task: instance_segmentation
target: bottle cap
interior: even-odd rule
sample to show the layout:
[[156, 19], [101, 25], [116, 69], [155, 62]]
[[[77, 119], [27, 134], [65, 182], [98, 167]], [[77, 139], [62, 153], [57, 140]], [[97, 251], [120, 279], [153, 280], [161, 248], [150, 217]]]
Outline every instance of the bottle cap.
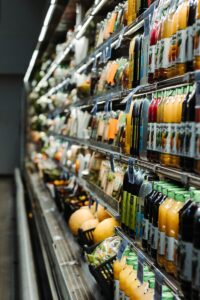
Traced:
[[200, 202], [200, 191], [198, 190], [199, 191], [194, 191], [194, 193], [193, 196], [194, 194], [193, 198], [195, 202]]
[[151, 279], [149, 278], [154, 278], [155, 280], [155, 274], [154, 273], [149, 271], [145, 271], [143, 277], [143, 281], [146, 282], [149, 280]]
[[137, 260], [135, 261], [134, 261], [133, 265], [133, 269], [136, 270], [138, 269], [138, 260]]
[[184, 192], [185, 191], [179, 191], [175, 192], [175, 200], [177, 201], [184, 202], [185, 201]]
[[173, 300], [174, 299], [174, 295], [170, 292], [164, 292], [162, 295], [162, 300]]
[[191, 198], [191, 193], [188, 193], [184, 194], [184, 200], [185, 202]]
[[164, 195], [168, 196], [168, 192], [175, 190], [176, 190], [180, 189], [176, 186], [171, 185], [167, 186], [164, 186], [162, 192]]
[[134, 263], [137, 259], [137, 257], [131, 257], [133, 256], [129, 257], [129, 255], [126, 260], [126, 264], [132, 266], [133, 266]]
[[164, 285], [162, 286], [162, 290], [163, 294], [165, 292], [170, 292], [170, 288], [168, 286]]

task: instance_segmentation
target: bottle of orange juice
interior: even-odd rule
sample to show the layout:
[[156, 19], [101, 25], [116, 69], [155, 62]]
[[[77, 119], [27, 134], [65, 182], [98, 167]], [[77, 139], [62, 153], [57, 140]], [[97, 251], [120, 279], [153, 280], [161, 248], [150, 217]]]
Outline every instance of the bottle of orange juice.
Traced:
[[128, 256], [126, 260], [126, 265], [123, 269], [119, 274], [119, 300], [123, 300], [124, 298], [124, 291], [127, 278], [130, 276], [133, 271], [133, 265], [136, 260], [137, 260], [137, 256], [136, 255], [134, 256], [130, 255], [132, 256]]
[[175, 192], [182, 189], [175, 186], [171, 186], [173, 185], [166, 187], [163, 188], [162, 193], [167, 196], [167, 197], [164, 202], [160, 205], [159, 209], [158, 218], [158, 242], [157, 259], [157, 263], [161, 266], [163, 266], [165, 261], [165, 248], [166, 232], [165, 234], [166, 228], [166, 219], [168, 208], [169, 210], [174, 203], [174, 200]]
[[126, 261], [127, 257], [130, 252], [130, 251], [129, 247], [126, 247], [126, 248], [121, 259], [122, 260], [116, 260], [113, 265], [114, 281], [114, 300], [119, 300], [119, 276], [120, 272], [124, 269], [126, 265]]
[[195, 27], [194, 40], [194, 58], [193, 63], [194, 61], [194, 69], [200, 69], [200, 38], [199, 34], [200, 26], [200, 1], [198, 0], [197, 0], [196, 17]]
[[138, 279], [137, 278], [137, 273], [138, 263], [136, 260], [133, 264], [133, 270], [130, 275], [127, 279], [125, 284], [124, 293], [125, 300], [128, 300], [130, 296], [131, 292], [131, 286], [136, 285], [136, 287], [139, 283]]
[[131, 295], [130, 299], [135, 300], [142, 300], [149, 287], [149, 282], [150, 278], [155, 278], [155, 274], [153, 272], [147, 271], [145, 273], [144, 271], [143, 279], [143, 283], [141, 284], [135, 289], [134, 290]]
[[154, 296], [155, 290], [154, 292], [155, 286], [155, 278], [150, 278], [149, 281], [149, 287], [147, 291], [143, 296], [142, 300], [154, 300]]
[[186, 64], [187, 60], [186, 51], [187, 31], [187, 26], [189, 10], [189, 1], [187, 0], [180, 0], [179, 2], [179, 6], [177, 10], [178, 19], [177, 30], [177, 64], [176, 68], [177, 72], [177, 75], [181, 75], [185, 74], [186, 70]]
[[176, 191], [175, 194], [174, 200], [175, 200], [171, 207], [171, 208], [168, 209], [166, 217], [166, 237], [165, 260], [164, 264], [165, 268], [168, 273], [175, 274], [176, 272], [176, 268], [175, 264], [176, 260], [176, 251], [178, 238], [179, 224], [179, 210], [183, 207], [185, 199], [184, 194], [187, 192], [183, 191]]

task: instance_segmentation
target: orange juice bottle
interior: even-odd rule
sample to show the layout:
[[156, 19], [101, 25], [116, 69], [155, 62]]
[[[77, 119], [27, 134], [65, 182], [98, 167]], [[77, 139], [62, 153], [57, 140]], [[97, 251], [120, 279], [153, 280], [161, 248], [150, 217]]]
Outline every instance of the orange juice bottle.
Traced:
[[158, 245], [157, 258], [157, 262], [161, 267], [164, 266], [165, 258], [165, 254], [166, 226], [166, 221], [167, 211], [171, 208], [174, 203], [174, 198], [176, 189], [177, 190], [179, 190], [180, 189], [174, 186], [165, 187], [162, 191], [163, 194], [167, 196], [166, 200], [161, 204], [159, 208], [158, 219]]
[[180, 0], [179, 2], [179, 6], [177, 12], [178, 17], [177, 32], [177, 64], [176, 68], [177, 72], [177, 75], [181, 75], [185, 74], [186, 70], [186, 64], [187, 60], [186, 53], [187, 30], [188, 17], [189, 11], [189, 1], [187, 0]]
[[177, 38], [177, 20], [178, 18], [177, 13], [178, 1], [180, 0], [174, 0], [171, 7], [170, 12], [169, 18], [171, 35], [170, 40], [170, 48], [168, 54], [169, 63], [168, 68], [166, 72], [167, 74], [167, 78], [170, 78], [176, 75], [176, 56]]
[[161, 43], [160, 62], [160, 68], [159, 73], [160, 79], [166, 79], [167, 77], [167, 70], [169, 67], [169, 63], [170, 63], [169, 59], [170, 45], [172, 33], [172, 21], [171, 23], [172, 16], [171, 11], [173, 11], [173, 2], [172, 0], [166, 12], [166, 16], [163, 21], [161, 31]]
[[130, 109], [128, 114], [126, 114], [126, 118], [125, 135], [125, 145], [124, 150], [125, 154], [130, 154], [131, 142], [131, 137], [132, 127], [131, 129], [132, 119], [133, 103], [132, 101]]
[[126, 260], [126, 265], [123, 270], [119, 273], [119, 300], [122, 299], [124, 299], [124, 292], [126, 281], [133, 271], [133, 265], [134, 263], [137, 259], [136, 255], [134, 256], [128, 256]]
[[121, 260], [116, 260], [113, 265], [114, 281], [114, 300], [118, 300], [119, 298], [119, 275], [121, 271], [125, 268], [126, 264], [126, 260], [128, 255], [130, 251], [129, 247], [127, 247], [124, 252], [122, 257]]
[[176, 191], [175, 194], [175, 200], [171, 207], [171, 208], [168, 209], [166, 217], [166, 237], [165, 260], [164, 264], [165, 268], [168, 273], [175, 274], [176, 270], [175, 262], [176, 256], [176, 249], [178, 237], [179, 216], [179, 210], [183, 207], [185, 199], [184, 195], [185, 191]]
[[135, 284], [138, 285], [137, 272], [138, 264], [137, 259], [133, 264], [133, 269], [129, 277], [127, 278], [124, 289], [124, 300], [129, 299], [131, 292], [131, 286]]
[[144, 295], [147, 291], [149, 287], [149, 282], [150, 278], [155, 278], [155, 274], [152, 272], [147, 272], [149, 271], [145, 272], [144, 271], [143, 279], [143, 283], [139, 285], [136, 289], [134, 289], [133, 293], [131, 295], [130, 299], [133, 300], [142, 300]]
[[134, 0], [128, 0], [128, 25], [130, 25], [136, 18], [136, 8], [137, 10], [136, 6], [137, 4], [136, 2], [138, 1]]
[[200, 38], [199, 34], [200, 28], [200, 0], [197, 0], [196, 18], [195, 26], [194, 41], [194, 69], [200, 69]]
[[154, 300], [154, 296], [155, 290], [154, 292], [155, 286], [155, 278], [150, 278], [149, 281], [149, 287], [146, 293], [144, 294], [142, 299], [145, 300]]

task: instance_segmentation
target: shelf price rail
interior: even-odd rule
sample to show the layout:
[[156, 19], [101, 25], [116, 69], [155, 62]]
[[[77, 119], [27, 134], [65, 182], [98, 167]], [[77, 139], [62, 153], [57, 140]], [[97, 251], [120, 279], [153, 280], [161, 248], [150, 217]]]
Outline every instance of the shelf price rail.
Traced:
[[126, 234], [120, 227], [116, 227], [115, 231], [117, 235], [128, 242], [136, 253], [144, 258], [144, 263], [146, 263], [152, 270], [155, 274], [158, 273], [159, 273], [162, 278], [163, 282], [163, 284], [166, 284], [173, 292], [176, 296], [176, 298], [177, 300], [182, 298], [183, 296], [182, 292], [181, 291], [180, 286], [177, 280], [172, 276], [168, 274], [162, 269], [155, 264], [155, 263], [151, 258], [151, 257], [146, 254], [137, 243]]
[[[182, 171], [178, 169], [170, 168], [163, 166], [159, 164], [152, 163], [147, 161], [136, 158], [132, 158], [134, 164], [145, 169], [147, 169], [157, 174], [176, 181], [180, 182], [185, 185], [188, 186], [193, 186], [199, 188], [200, 188], [200, 178], [199, 176], [195, 174]], [[72, 137], [69, 137], [53, 133], [48, 134], [52, 135], [68, 142], [84, 146], [86, 146], [91, 149], [95, 151], [99, 152], [109, 157], [112, 154], [116, 160], [123, 162], [127, 164], [130, 157], [120, 152], [120, 149], [117, 147], [99, 142], [94, 141], [90, 140], [86, 140]]]

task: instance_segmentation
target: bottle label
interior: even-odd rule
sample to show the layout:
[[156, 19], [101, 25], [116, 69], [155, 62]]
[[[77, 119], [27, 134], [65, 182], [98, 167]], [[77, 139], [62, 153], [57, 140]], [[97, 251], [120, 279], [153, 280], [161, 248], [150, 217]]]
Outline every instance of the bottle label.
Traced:
[[193, 247], [192, 243], [182, 241], [180, 245], [179, 256], [180, 254], [180, 268], [181, 266], [180, 273], [180, 278], [183, 280], [191, 282], [192, 278], [192, 253]]
[[185, 150], [184, 152], [185, 156], [190, 157], [194, 157], [195, 151], [195, 122], [187, 122], [185, 126]]
[[166, 243], [165, 244], [166, 235], [165, 237], [165, 232], [159, 231], [158, 234], [158, 254], [164, 256], [165, 254], [165, 245]]
[[152, 127], [153, 123], [148, 123], [148, 128], [147, 143], [147, 148], [148, 150], [152, 150], [151, 145], [151, 137]]
[[135, 196], [131, 195], [130, 206], [129, 221], [129, 227], [131, 230], [135, 230], [136, 228], [136, 210], [138, 199], [138, 197], [134, 195]]
[[155, 69], [157, 69], [157, 71], [160, 67], [160, 55], [161, 41], [158, 41], [156, 45], [155, 58]]
[[126, 209], [125, 214], [125, 224], [128, 228], [129, 224], [130, 214], [130, 209], [131, 205], [133, 202], [133, 194], [132, 196], [129, 192], [127, 195]]
[[119, 280], [114, 280], [114, 300], [119, 300]]
[[144, 206], [142, 197], [138, 197], [137, 199], [136, 212], [136, 237], [138, 238], [142, 237], [142, 227], [144, 215]]
[[162, 125], [161, 140], [161, 151], [164, 153], [170, 153], [171, 151], [171, 142], [174, 138], [175, 137], [171, 137], [171, 125], [170, 123], [168, 124], [164, 124]]
[[195, 138], [195, 157], [196, 159], [200, 159], [200, 123], [196, 123]]
[[194, 56], [199, 56], [200, 54], [200, 19], [197, 19], [195, 25], [194, 41]]
[[143, 221], [143, 239], [147, 241], [148, 239], [149, 225], [149, 220], [144, 218]]
[[153, 124], [152, 129], [152, 147], [153, 151], [156, 151], [156, 139], [157, 127], [157, 123], [151, 123]]
[[177, 148], [178, 144], [177, 146], [178, 136], [178, 124], [174, 123], [171, 124], [170, 139], [170, 153], [173, 154], [177, 154]]
[[124, 292], [120, 290], [119, 293], [119, 300], [124, 300], [125, 296], [124, 298]]
[[177, 40], [177, 35], [175, 34], [171, 37], [170, 42], [170, 47], [168, 55], [169, 55], [169, 67], [171, 67], [175, 66], [176, 62], [176, 56]]
[[167, 261], [172, 261], [173, 263], [174, 259], [174, 255], [175, 239], [172, 237], [166, 237], [166, 257]]
[[200, 250], [199, 250], [195, 248], [193, 249], [192, 262], [192, 288], [196, 290], [200, 290]]
[[169, 58], [170, 42], [170, 38], [166, 38], [161, 40], [160, 53], [160, 67], [165, 69], [169, 67]]
[[188, 28], [187, 26], [187, 36], [186, 51], [186, 59], [189, 63], [189, 61], [193, 61], [193, 30], [194, 32], [193, 26], [189, 26]]
[[150, 46], [149, 49], [149, 63], [148, 61], [149, 67], [148, 72], [151, 73], [155, 74], [154, 73], [155, 69], [155, 63], [156, 49], [156, 45], [152, 45], [154, 46]]
[[178, 44], [177, 52], [178, 56], [177, 54], [177, 63], [185, 63], [186, 61], [186, 46], [187, 34], [187, 30], [185, 29], [181, 30], [180, 29], [177, 33], [177, 46]]
[[149, 223], [148, 234], [148, 244], [151, 245], [152, 237], [152, 223]]
[[156, 250], [158, 245], [158, 228], [154, 226], [152, 226], [152, 241], [151, 248]]
[[159, 152], [161, 151], [161, 146], [162, 132], [162, 124], [160, 123], [161, 124], [157, 124], [156, 139], [156, 151], [160, 151]]
[[185, 124], [183, 121], [182, 123], [178, 125], [177, 130], [177, 153], [179, 156], [183, 156], [184, 155], [185, 143]]
[[126, 211], [127, 205], [127, 195], [128, 195], [127, 191], [123, 191], [122, 203], [121, 210], [121, 223], [124, 224], [125, 224]]

